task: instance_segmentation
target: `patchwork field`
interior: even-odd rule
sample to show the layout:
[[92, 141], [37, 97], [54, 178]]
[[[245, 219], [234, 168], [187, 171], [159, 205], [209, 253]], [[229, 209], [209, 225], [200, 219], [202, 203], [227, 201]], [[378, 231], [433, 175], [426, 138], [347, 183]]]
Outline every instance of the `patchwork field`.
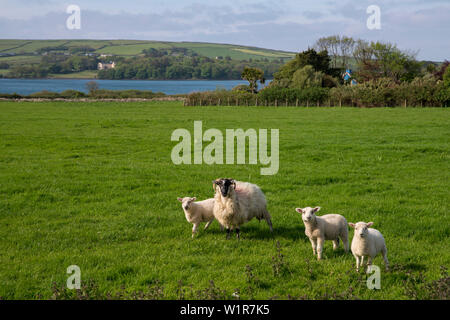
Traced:
[[[72, 291], [62, 290], [68, 277], [66, 270], [69, 265], [79, 265], [83, 284], [95, 284], [84, 288], [84, 296], [105, 298], [121, 293], [126, 297], [139, 297], [140, 291], [148, 293], [147, 298], [231, 298], [236, 291], [242, 299], [332, 298], [393, 299], [434, 298], [448, 291], [448, 277], [440, 287], [431, 283], [441, 278], [442, 267], [450, 266], [449, 235], [449, 159], [450, 115], [448, 109], [396, 109], [229, 107], [183, 107], [180, 102], [113, 103], [109, 102], [0, 102], [0, 297], [4, 299], [67, 298], [76, 297]], [[277, 175], [261, 177], [258, 165], [173, 165], [170, 152], [176, 143], [169, 139], [176, 128], [186, 128], [193, 134], [193, 120], [203, 120], [203, 130], [216, 127], [224, 133], [227, 128], [280, 129], [280, 167]], [[365, 273], [356, 274], [354, 257], [341, 248], [333, 253], [331, 242], [325, 242], [324, 261], [315, 260], [300, 217], [295, 207], [322, 206], [319, 214], [342, 213], [349, 222], [371, 221], [386, 237], [391, 270], [385, 273], [382, 257], [377, 257], [373, 263], [381, 267], [381, 290], [368, 290]], [[241, 228], [241, 239], [226, 240], [215, 221], [207, 231], [200, 230], [197, 238], [191, 240], [191, 225], [186, 221], [177, 197], [192, 196], [202, 199], [213, 197], [212, 180], [219, 177], [229, 177], [258, 184], [266, 195], [274, 227], [271, 235], [265, 222], [252, 221]]]

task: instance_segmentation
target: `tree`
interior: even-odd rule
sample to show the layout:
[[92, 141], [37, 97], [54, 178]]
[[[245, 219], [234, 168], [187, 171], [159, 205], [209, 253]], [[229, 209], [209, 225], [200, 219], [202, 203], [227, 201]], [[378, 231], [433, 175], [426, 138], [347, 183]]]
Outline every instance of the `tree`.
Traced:
[[264, 77], [264, 73], [261, 69], [255, 68], [245, 67], [241, 74], [241, 77], [249, 82], [249, 86], [253, 93], [257, 93], [257, 83], [258, 79], [262, 84], [265, 80]]
[[95, 81], [90, 81], [86, 83], [86, 87], [90, 94], [93, 93], [99, 89], [99, 86], [97, 82]]
[[450, 68], [447, 64], [447, 66], [444, 73], [443, 78], [444, 86], [448, 88], [450, 88]]
[[315, 71], [313, 67], [308, 65], [298, 70], [294, 74], [290, 87], [298, 89], [303, 89], [313, 87], [321, 87], [324, 74], [319, 71]]

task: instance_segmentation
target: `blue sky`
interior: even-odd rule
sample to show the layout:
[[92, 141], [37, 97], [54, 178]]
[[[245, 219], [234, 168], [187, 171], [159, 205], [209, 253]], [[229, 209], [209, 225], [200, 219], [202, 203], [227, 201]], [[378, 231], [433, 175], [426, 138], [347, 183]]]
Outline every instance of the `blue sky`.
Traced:
[[[352, 36], [356, 38], [394, 42], [402, 49], [418, 52], [418, 59], [442, 61], [450, 58], [450, 0], [444, 0], [342, 0], [338, 1], [320, 0], [311, 1], [293, 0], [266, 1], [262, 0], [245, 1], [225, 0], [218, 2], [199, 0], [130, 0], [126, 1], [110, 0], [75, 0], [67, 1], [45, 0], [0, 0], [0, 39], [58, 39], [63, 38], [80, 39], [131, 39], [177, 41], [196, 41], [238, 44], [293, 51], [299, 51], [313, 45], [317, 38], [336, 34]], [[81, 30], [67, 30], [66, 25], [67, 14], [66, 9], [69, 4], [77, 4], [81, 9]], [[366, 26], [367, 15], [366, 8], [374, 4], [381, 8], [381, 30], [369, 30]]]

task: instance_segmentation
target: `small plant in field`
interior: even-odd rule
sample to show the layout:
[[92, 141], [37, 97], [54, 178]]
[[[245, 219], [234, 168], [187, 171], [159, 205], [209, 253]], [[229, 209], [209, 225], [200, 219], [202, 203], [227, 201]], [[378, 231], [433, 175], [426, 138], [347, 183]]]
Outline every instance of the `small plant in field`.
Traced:
[[176, 292], [178, 301], [179, 300], [185, 300], [185, 298], [186, 290], [184, 289], [182, 280], [179, 280], [178, 282]]
[[255, 277], [252, 267], [250, 265], [246, 265], [246, 271], [245, 269], [246, 277], [246, 281], [248, 285], [247, 290], [249, 294], [250, 298], [250, 299], [254, 299], [255, 287], [255, 286], [259, 286], [259, 279]]
[[289, 271], [286, 263], [284, 260], [284, 256], [281, 251], [281, 245], [279, 241], [277, 241], [276, 246], [276, 255], [272, 257], [272, 266], [273, 272], [275, 277], [281, 276], [285, 274]]
[[308, 277], [312, 280], [313, 280], [317, 277], [316, 276], [314, 272], [313, 267], [312, 267], [310, 259], [306, 258], [305, 257], [306, 268], [308, 273]]
[[208, 287], [202, 290], [197, 291], [197, 299], [204, 300], [223, 300], [227, 298], [228, 296], [225, 290], [223, 290], [217, 287], [216, 286], [213, 280], [210, 280], [209, 285]]

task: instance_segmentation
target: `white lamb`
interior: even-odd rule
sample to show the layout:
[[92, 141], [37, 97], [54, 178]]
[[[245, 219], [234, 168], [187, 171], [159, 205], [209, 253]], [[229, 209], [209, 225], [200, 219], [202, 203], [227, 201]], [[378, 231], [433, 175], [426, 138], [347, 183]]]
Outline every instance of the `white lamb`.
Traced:
[[256, 217], [259, 220], [264, 219], [269, 226], [271, 232], [273, 231], [271, 217], [268, 211], [265, 197], [262, 191], [257, 185], [246, 182], [236, 181], [232, 179], [218, 179], [213, 181], [213, 187], [215, 191], [214, 214], [215, 218], [227, 229], [227, 239], [229, 238], [231, 230], [236, 229], [237, 238], [240, 239], [240, 226]]
[[351, 250], [356, 260], [356, 271], [359, 271], [359, 267], [363, 265], [364, 257], [367, 256], [368, 260], [367, 264], [368, 266], [372, 264], [372, 260], [381, 252], [385, 263], [386, 270], [390, 269], [389, 268], [389, 263], [387, 257], [387, 249], [383, 235], [376, 229], [370, 228], [373, 224], [373, 222], [366, 223], [364, 222], [355, 223], [349, 223], [349, 226], [355, 229], [354, 235], [351, 246]]
[[[201, 222], [207, 222], [204, 229], [205, 231], [210, 225], [214, 219], [213, 209], [214, 205], [214, 198], [207, 199], [202, 201], [195, 202], [197, 197], [186, 197], [182, 198], [178, 198], [178, 201], [182, 202], [182, 207], [184, 211], [186, 219], [188, 222], [193, 224], [192, 235], [193, 239]], [[222, 225], [221, 227], [222, 231], [223, 229]]]
[[336, 214], [329, 214], [321, 216], [317, 216], [314, 214], [322, 208], [319, 207], [311, 208], [312, 207], [296, 208], [297, 212], [302, 214], [302, 219], [305, 226], [305, 233], [310, 240], [314, 255], [317, 255], [318, 260], [322, 260], [322, 254], [324, 242], [326, 240], [333, 240], [333, 249], [336, 250], [339, 246], [339, 238], [342, 240], [345, 252], [348, 252], [349, 247], [348, 236], [348, 228], [346, 219], [342, 215]]

